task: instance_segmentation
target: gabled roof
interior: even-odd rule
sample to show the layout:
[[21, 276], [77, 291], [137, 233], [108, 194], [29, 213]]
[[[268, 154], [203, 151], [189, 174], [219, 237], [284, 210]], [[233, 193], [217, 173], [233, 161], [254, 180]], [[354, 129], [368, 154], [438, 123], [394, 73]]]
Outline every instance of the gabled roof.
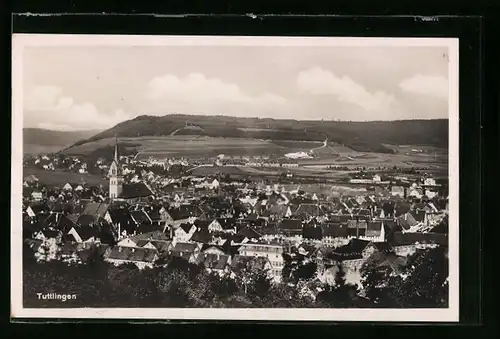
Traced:
[[106, 257], [106, 258], [111, 259], [127, 261], [140, 262], [146, 262], [150, 263], [154, 261], [157, 257], [158, 251], [153, 249], [147, 248], [139, 248], [119, 246], [112, 247], [112, 249]]
[[193, 227], [196, 227], [192, 224], [188, 223], [183, 223], [178, 227], [181, 228], [186, 234], [190, 232]]
[[204, 230], [208, 230], [208, 227], [210, 223], [210, 221], [197, 219], [194, 224], [197, 228], [198, 229]]
[[370, 242], [368, 241], [357, 239], [355, 238], [350, 240], [349, 244], [336, 248], [329, 256], [329, 258], [340, 261], [345, 260], [349, 260], [358, 259], [362, 258], [362, 252]]
[[295, 215], [306, 216], [316, 216], [320, 215], [320, 210], [319, 205], [315, 204], [307, 204], [303, 203], [298, 206], [298, 207], [294, 213]]
[[46, 203], [34, 203], [29, 206], [31, 209], [35, 214], [43, 213], [47, 213], [51, 210], [50, 209]]
[[238, 255], [234, 255], [230, 265], [235, 272], [239, 272], [246, 269], [251, 270], [257, 269], [258, 270], [263, 270], [269, 262], [268, 258], [262, 257], [246, 256]]
[[132, 183], [124, 184], [123, 187], [122, 192], [119, 197], [125, 199], [131, 199], [135, 198], [148, 197], [153, 195], [153, 193], [149, 187], [145, 184], [142, 182], [138, 182], [140, 183]]
[[75, 230], [83, 241], [85, 241], [93, 237], [98, 237], [99, 233], [98, 229], [93, 227], [87, 226], [78, 226], [73, 228], [75, 229]]
[[51, 228], [46, 228], [40, 231], [44, 236], [46, 238], [56, 238], [61, 235], [61, 231]]
[[209, 229], [197, 229], [193, 234], [189, 240], [192, 241], [205, 244], [211, 241], [212, 239], [212, 237], [208, 230]]
[[311, 239], [320, 240], [323, 238], [322, 227], [319, 225], [313, 224], [315, 225], [310, 225], [306, 224], [303, 228], [303, 238], [307, 239]]
[[288, 206], [286, 205], [273, 205], [262, 213], [262, 215], [266, 217], [273, 216], [278, 217], [282, 217], [286, 215], [288, 208]]
[[148, 216], [144, 211], [140, 210], [135, 210], [137, 211], [131, 211], [130, 214], [131, 218], [138, 224], [148, 223], [152, 223], [151, 222], [148, 217]]
[[302, 221], [299, 219], [283, 219], [278, 225], [278, 229], [285, 230], [293, 230], [297, 231], [302, 230]]
[[137, 247], [143, 247], [149, 243], [150, 243], [160, 252], [165, 252], [169, 250], [172, 243], [172, 241], [158, 240], [142, 240], [142, 239], [136, 242]]
[[397, 220], [400, 226], [406, 230], [407, 230], [413, 226], [417, 225], [419, 223], [413, 218], [412, 214], [408, 213], [405, 213], [405, 214], [398, 217]]
[[185, 243], [179, 242], [177, 243], [176, 243], [172, 250], [172, 251], [179, 252], [185, 252], [194, 253], [198, 246], [197, 244], [189, 243]]
[[322, 229], [323, 237], [330, 237], [334, 238], [335, 237], [339, 237], [343, 238], [348, 236], [348, 228], [347, 226], [340, 223], [327, 223], [329, 224], [322, 225]]
[[251, 227], [247, 226], [243, 228], [238, 232], [238, 235], [240, 235], [249, 239], [257, 239], [262, 237], [262, 235], [254, 229]]
[[233, 229], [235, 226], [235, 219], [231, 218], [216, 218], [217, 222], [221, 225], [222, 229], [226, 230], [231, 229]]
[[59, 213], [53, 213], [48, 215], [48, 216], [45, 220], [45, 222], [48, 226], [62, 231], [65, 232], [69, 231], [73, 226], [74, 228], [75, 223], [64, 215]]
[[131, 240], [137, 243], [140, 240], [170, 240], [167, 234], [166, 234], [162, 231], [158, 230], [153, 231], [140, 234], [130, 237]]
[[206, 268], [215, 269], [219, 269], [219, 270], [223, 269], [229, 264], [230, 256], [228, 255], [221, 255], [206, 253], [200, 253], [197, 258], [196, 263], [199, 264], [203, 264]]
[[427, 211], [421, 210], [414, 210], [409, 212], [415, 220], [415, 221], [419, 222], [423, 222], [425, 220], [426, 212]]
[[101, 219], [97, 216], [95, 215], [91, 215], [83, 214], [78, 217], [77, 224], [81, 226], [87, 226], [97, 224], [100, 220]]
[[393, 236], [392, 243], [395, 246], [408, 245], [412, 245], [417, 243], [422, 244], [429, 244], [448, 245], [448, 238], [447, 234], [439, 233], [433, 233], [409, 232], [405, 233], [399, 232], [395, 232]]
[[103, 218], [108, 210], [109, 204], [105, 203], [99, 203], [91, 202], [93, 203], [89, 203], [86, 205], [82, 214], [88, 215], [92, 215], [96, 216], [100, 218]]
[[203, 212], [199, 207], [198, 205], [184, 204], [176, 208], [171, 208], [168, 210], [168, 214], [175, 220], [182, 220], [187, 219], [191, 217], [199, 217]]

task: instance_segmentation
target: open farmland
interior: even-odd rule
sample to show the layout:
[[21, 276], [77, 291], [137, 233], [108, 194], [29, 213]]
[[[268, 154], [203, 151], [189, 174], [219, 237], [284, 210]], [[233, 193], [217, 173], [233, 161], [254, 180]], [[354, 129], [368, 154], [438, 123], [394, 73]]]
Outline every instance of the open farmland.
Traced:
[[38, 177], [39, 181], [44, 184], [50, 186], [62, 186], [69, 182], [70, 184], [77, 183], [82, 183], [84, 182], [94, 186], [103, 185], [108, 185], [108, 180], [104, 179], [97, 175], [87, 173], [83, 174], [71, 172], [62, 171], [58, 170], [50, 171], [33, 167], [23, 167], [23, 177], [27, 176], [32, 174]]

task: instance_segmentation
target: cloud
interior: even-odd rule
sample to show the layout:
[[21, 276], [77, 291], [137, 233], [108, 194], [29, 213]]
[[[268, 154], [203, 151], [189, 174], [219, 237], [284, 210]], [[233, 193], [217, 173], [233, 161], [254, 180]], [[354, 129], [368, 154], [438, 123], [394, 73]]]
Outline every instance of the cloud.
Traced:
[[26, 92], [24, 96], [25, 124], [41, 128], [64, 130], [78, 130], [93, 129], [110, 128], [118, 123], [131, 118], [124, 111], [119, 109], [110, 114], [103, 114], [91, 102], [77, 103], [72, 97], [64, 96], [62, 89], [56, 86], [35, 86]]
[[444, 98], [447, 99], [449, 94], [449, 89], [448, 82], [447, 78], [440, 76], [427, 76], [419, 74], [413, 77], [404, 80], [398, 85], [403, 91], [440, 98]]
[[194, 107], [198, 105], [202, 105], [208, 110], [212, 109], [234, 107], [231, 105], [263, 106], [267, 105], [276, 106], [283, 105], [287, 103], [286, 99], [278, 95], [270, 93], [256, 94], [250, 94], [243, 91], [237, 84], [228, 82], [215, 78], [208, 78], [204, 75], [200, 73], [192, 73], [187, 76], [182, 78], [171, 74], [155, 77], [149, 82], [147, 96], [150, 100], [157, 101], [167, 101], [172, 104], [181, 102], [188, 103]]
[[357, 105], [369, 112], [375, 112], [387, 110], [391, 107], [395, 100], [394, 96], [386, 93], [382, 91], [370, 92], [363, 86], [357, 83], [348, 76], [344, 76], [340, 77], [329, 71], [316, 67], [299, 73], [297, 79], [298, 88], [305, 93], [316, 95], [321, 95], [325, 96], [330, 95], [334, 97], [339, 101]]

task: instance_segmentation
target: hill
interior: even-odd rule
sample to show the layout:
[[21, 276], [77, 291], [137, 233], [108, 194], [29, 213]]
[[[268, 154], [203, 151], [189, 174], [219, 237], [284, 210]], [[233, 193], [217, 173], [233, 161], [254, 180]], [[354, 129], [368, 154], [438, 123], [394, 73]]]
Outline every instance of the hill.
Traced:
[[329, 141], [359, 152], [393, 153], [392, 149], [386, 145], [419, 145], [448, 148], [448, 119], [430, 120], [375, 121], [367, 122], [313, 121], [248, 118], [238, 118], [226, 116], [198, 116], [174, 114], [162, 116], [151, 116], [143, 115], [131, 120], [125, 121], [109, 129], [88, 138], [84, 138], [73, 145], [68, 151], [75, 147], [93, 143], [102, 140], [112, 138], [115, 134], [122, 138], [140, 139], [145, 137], [176, 136], [176, 137], [194, 135], [212, 138], [253, 139], [279, 141], [290, 140], [308, 142], [320, 142], [328, 138]]
[[59, 151], [64, 148], [70, 146], [79, 140], [86, 139], [100, 132], [96, 130], [76, 131], [58, 131], [35, 128], [23, 128], [23, 150], [24, 154], [29, 154], [50, 153]]

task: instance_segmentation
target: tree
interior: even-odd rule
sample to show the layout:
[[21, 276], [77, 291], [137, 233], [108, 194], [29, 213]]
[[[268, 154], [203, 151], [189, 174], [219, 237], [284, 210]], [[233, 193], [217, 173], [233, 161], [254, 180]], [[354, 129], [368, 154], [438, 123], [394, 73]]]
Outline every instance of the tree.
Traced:
[[391, 283], [394, 287], [393, 296], [398, 304], [403, 307], [416, 307], [420, 308], [439, 307], [447, 307], [448, 303], [448, 265], [447, 248], [443, 246], [424, 250], [416, 253], [409, 257], [404, 271], [399, 279], [394, 279]]
[[282, 277], [284, 282], [295, 284], [302, 280], [309, 280], [315, 277], [317, 270], [317, 266], [316, 262], [312, 261], [306, 261], [306, 257], [300, 254], [296, 253], [286, 254], [283, 256], [284, 260], [284, 266], [282, 272]]
[[356, 286], [351, 284], [346, 283], [345, 276], [345, 272], [343, 268], [342, 264], [338, 264], [333, 286], [325, 286], [323, 291], [318, 294], [317, 298], [319, 303], [324, 304], [329, 307], [345, 308], [354, 307], [357, 305], [358, 294], [358, 290]]
[[361, 282], [363, 287], [364, 295], [377, 307], [389, 307], [393, 306], [394, 302], [393, 298], [391, 298], [392, 294], [390, 290], [393, 287], [389, 283], [391, 268], [385, 265], [380, 265], [382, 258], [377, 255], [372, 255], [364, 264], [361, 269]]
[[250, 271], [247, 277], [247, 289], [246, 293], [251, 300], [258, 305], [262, 305], [268, 296], [272, 286], [272, 279], [268, 275], [268, 270], [254, 270]]

